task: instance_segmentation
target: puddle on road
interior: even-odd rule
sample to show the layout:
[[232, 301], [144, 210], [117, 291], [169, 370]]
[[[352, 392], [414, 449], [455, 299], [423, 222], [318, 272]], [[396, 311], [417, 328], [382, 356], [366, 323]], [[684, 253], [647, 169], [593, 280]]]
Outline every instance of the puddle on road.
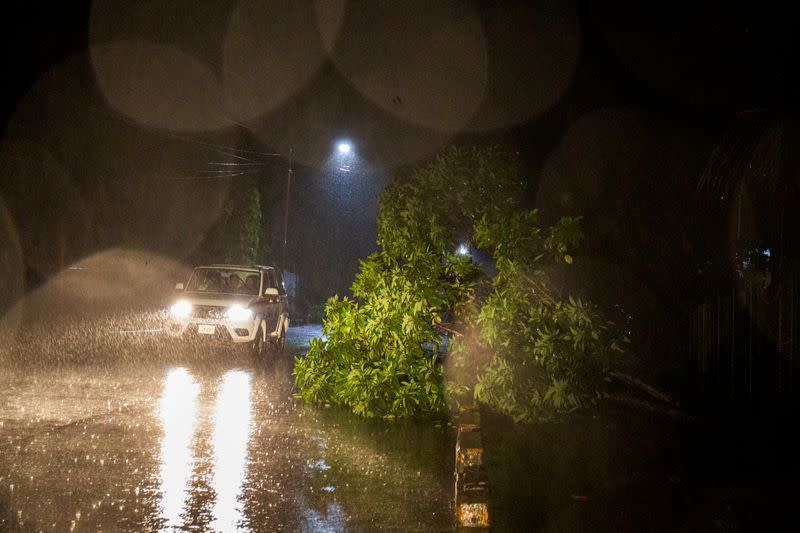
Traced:
[[0, 530], [104, 531], [368, 531], [451, 531], [452, 434], [428, 424], [365, 422], [340, 411], [295, 405], [291, 397], [291, 358], [260, 365], [244, 357], [190, 364], [67, 370], [44, 375], [41, 370], [16, 370], [0, 377]]

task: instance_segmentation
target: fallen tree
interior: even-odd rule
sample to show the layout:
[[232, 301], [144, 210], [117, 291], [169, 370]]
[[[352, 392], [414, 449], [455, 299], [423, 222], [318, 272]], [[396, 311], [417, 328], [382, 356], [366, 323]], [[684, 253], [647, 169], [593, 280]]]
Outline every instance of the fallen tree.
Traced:
[[[378, 251], [364, 260], [352, 288], [353, 298], [332, 298], [327, 302], [323, 327], [326, 338], [313, 341], [307, 356], [296, 363], [295, 376], [300, 396], [309, 402], [344, 406], [365, 417], [400, 417], [440, 414], [449, 400], [469, 395], [520, 422], [549, 419], [592, 404], [604, 395], [612, 372], [620, 372], [628, 340], [595, 304], [553, 289], [548, 272], [554, 268], [570, 268], [583, 237], [580, 217], [563, 217], [550, 226], [542, 226], [537, 212], [523, 207], [524, 185], [517, 158], [497, 148], [449, 148], [441, 151], [433, 162], [414, 171], [408, 178], [394, 180], [382, 194], [378, 222]], [[446, 343], [447, 387], [441, 354]], [[473, 253], [457, 253], [460, 244], [469, 244]]]

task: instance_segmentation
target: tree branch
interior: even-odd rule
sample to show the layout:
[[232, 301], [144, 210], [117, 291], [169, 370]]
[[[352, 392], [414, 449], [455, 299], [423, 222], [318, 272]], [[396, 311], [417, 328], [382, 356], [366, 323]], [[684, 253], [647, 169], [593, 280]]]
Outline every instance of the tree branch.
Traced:
[[556, 302], [552, 295], [546, 287], [540, 282], [536, 280], [532, 277], [524, 274], [522, 274], [523, 278], [528, 281], [547, 303], [554, 306]]
[[451, 328], [444, 324], [438, 324], [433, 327], [435, 327], [442, 330], [460, 337], [464, 337], [464, 333], [461, 332]]
[[663, 392], [635, 377], [630, 375], [618, 372], [608, 372], [609, 376], [617, 379], [641, 390], [653, 397], [663, 402], [675, 405], [675, 403], [672, 398]]
[[600, 398], [625, 405], [631, 407], [643, 409], [655, 413], [667, 416], [674, 419], [690, 422], [697, 422], [699, 418], [676, 408], [670, 407], [655, 403], [639, 398], [622, 395], [617, 395], [603, 394]]

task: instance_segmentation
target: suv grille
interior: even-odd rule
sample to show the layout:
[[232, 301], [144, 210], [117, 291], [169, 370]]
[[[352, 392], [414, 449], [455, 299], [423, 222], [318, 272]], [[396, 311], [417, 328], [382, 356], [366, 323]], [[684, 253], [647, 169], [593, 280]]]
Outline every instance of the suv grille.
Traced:
[[198, 305], [192, 307], [192, 316], [199, 318], [205, 318], [220, 319], [224, 318], [225, 314], [225, 307], [221, 306]]

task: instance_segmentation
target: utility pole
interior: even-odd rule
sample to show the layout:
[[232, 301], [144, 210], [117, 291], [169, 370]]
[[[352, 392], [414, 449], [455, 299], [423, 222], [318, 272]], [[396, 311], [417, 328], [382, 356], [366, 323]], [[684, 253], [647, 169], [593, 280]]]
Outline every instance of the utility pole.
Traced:
[[288, 254], [287, 250], [288, 246], [288, 223], [290, 199], [291, 181], [293, 170], [292, 166], [293, 164], [293, 148], [289, 148], [288, 166], [286, 187], [285, 200], [283, 244], [283, 257], [282, 266], [283, 270], [286, 270], [288, 266]]

